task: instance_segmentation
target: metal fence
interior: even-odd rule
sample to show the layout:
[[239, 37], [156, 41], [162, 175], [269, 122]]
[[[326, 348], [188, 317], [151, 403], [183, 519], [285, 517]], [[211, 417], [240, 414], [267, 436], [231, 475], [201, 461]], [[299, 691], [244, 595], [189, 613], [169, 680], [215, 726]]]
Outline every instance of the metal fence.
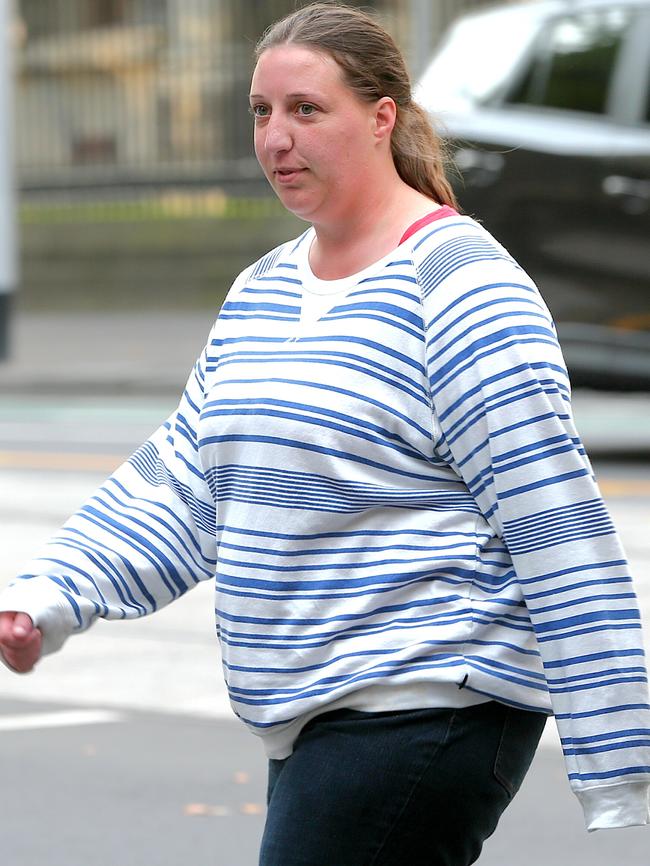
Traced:
[[[308, 0], [41, 0], [16, 0], [16, 57], [17, 61], [16, 148], [19, 182], [24, 197], [108, 198], [141, 195], [144, 190], [195, 189], [250, 193], [266, 189], [251, 149], [251, 123], [247, 105], [252, 49], [258, 37], [270, 23]], [[445, 26], [457, 14], [486, 0], [367, 0], [362, 6], [374, 9], [404, 49], [414, 75], [418, 73]]]

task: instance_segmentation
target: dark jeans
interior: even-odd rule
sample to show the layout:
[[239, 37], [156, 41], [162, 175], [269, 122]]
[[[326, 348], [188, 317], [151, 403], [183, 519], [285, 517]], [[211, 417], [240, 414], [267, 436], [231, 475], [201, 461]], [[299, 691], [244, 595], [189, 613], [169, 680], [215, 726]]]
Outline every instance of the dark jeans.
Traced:
[[467, 866], [478, 859], [484, 840], [492, 834], [501, 815], [520, 786], [532, 760], [547, 716], [491, 703], [455, 710], [421, 710], [375, 713], [341, 710], [318, 715], [302, 730], [288, 759], [270, 761], [267, 820], [261, 849], [260, 866]]

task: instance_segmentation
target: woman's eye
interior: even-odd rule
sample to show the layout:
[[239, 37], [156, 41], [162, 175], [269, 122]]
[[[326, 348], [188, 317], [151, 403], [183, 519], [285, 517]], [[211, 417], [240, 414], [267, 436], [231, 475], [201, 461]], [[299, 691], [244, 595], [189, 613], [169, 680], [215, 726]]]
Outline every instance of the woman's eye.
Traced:
[[315, 112], [315, 106], [307, 103], [303, 103], [298, 106], [298, 113], [303, 116], [309, 116]]
[[269, 111], [268, 107], [264, 105], [253, 105], [250, 110], [254, 117], [259, 118], [268, 116]]

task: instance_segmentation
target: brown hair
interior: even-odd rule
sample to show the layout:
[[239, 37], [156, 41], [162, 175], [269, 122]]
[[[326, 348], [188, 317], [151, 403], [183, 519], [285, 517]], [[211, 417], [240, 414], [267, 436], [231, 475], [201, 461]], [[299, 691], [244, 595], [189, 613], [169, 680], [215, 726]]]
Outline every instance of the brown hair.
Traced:
[[290, 14], [269, 27], [258, 42], [255, 53], [257, 60], [266, 49], [288, 43], [297, 43], [328, 54], [341, 66], [346, 84], [364, 101], [373, 102], [385, 96], [392, 97], [397, 107], [397, 116], [391, 139], [391, 149], [396, 170], [405, 183], [440, 203], [457, 207], [456, 199], [444, 169], [447, 158], [441, 137], [436, 133], [423, 109], [412, 100], [410, 79], [403, 55], [394, 40], [374, 18], [359, 9], [335, 2], [315, 2]]

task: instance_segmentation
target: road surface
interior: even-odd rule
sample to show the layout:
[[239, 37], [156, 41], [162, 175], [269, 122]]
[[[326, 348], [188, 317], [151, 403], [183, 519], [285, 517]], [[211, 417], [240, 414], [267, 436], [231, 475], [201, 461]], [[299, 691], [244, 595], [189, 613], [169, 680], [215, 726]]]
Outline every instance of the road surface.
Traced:
[[[0, 860], [7, 866], [172, 866], [186, 861], [197, 866], [254, 866], [263, 820], [265, 765], [260, 745], [231, 715], [220, 674], [209, 584], [202, 584], [187, 596], [148, 620], [124, 623], [98, 623], [89, 633], [72, 639], [61, 654], [45, 659], [34, 674], [22, 678], [0, 669], [0, 759], [4, 778], [0, 794]], [[16, 396], [4, 401], [0, 413], [0, 462], [3, 494], [0, 500], [0, 586], [4, 585], [50, 534], [174, 407], [167, 399], [115, 398], [94, 402], [72, 396], [22, 399]], [[650, 829], [643, 828], [586, 835], [578, 802], [569, 792], [552, 720], [525, 785], [480, 858], [480, 866], [625, 866], [646, 866], [650, 860]], [[594, 468], [630, 558], [645, 621], [650, 632], [650, 441], [650, 413], [648, 400], [585, 394], [579, 419], [584, 437], [596, 450]]]

